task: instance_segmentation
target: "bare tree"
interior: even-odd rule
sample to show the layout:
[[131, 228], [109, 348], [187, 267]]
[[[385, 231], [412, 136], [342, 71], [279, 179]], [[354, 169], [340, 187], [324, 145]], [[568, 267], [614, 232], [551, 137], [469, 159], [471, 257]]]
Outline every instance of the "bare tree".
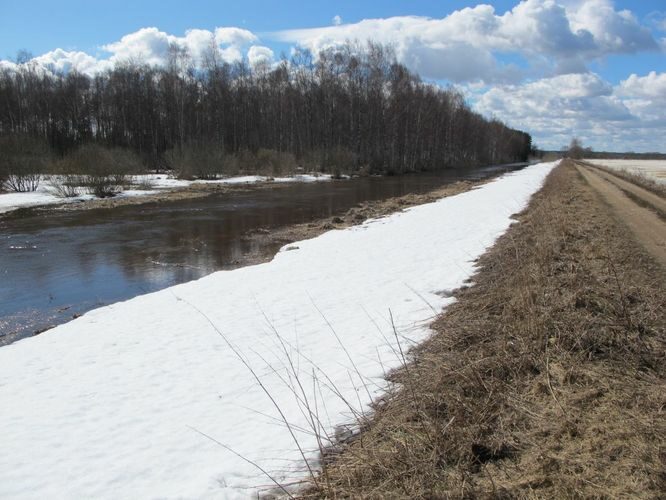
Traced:
[[159, 168], [175, 157], [198, 158], [205, 152], [207, 172], [240, 160], [240, 168], [250, 168], [260, 149], [262, 157], [281, 158], [280, 163], [330, 170], [335, 173], [362, 171], [402, 172], [525, 160], [531, 149], [531, 136], [473, 112], [456, 89], [443, 89], [424, 82], [396, 60], [395, 53], [390, 47], [354, 42], [326, 50], [314, 57], [308, 50], [299, 50], [276, 65], [251, 68], [244, 60], [231, 65], [223, 61], [213, 38], [208, 49], [197, 62], [184, 48], [171, 46], [165, 67], [152, 67], [140, 61], [127, 61], [93, 78], [73, 72], [63, 75], [37, 71], [31, 64], [21, 64], [17, 70], [0, 69], [0, 136], [25, 135], [47, 142], [57, 155], [65, 156], [91, 142], [109, 148], [128, 148], [152, 168]]
[[567, 156], [572, 159], [582, 159], [584, 155], [584, 149], [582, 143], [578, 137], [573, 137], [567, 151]]

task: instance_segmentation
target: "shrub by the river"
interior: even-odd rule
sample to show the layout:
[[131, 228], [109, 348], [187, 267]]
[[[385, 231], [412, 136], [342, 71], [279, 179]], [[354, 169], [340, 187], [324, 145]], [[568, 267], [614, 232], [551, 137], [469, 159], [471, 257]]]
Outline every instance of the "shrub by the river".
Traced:
[[66, 176], [52, 176], [49, 181], [52, 194], [61, 198], [70, 198], [78, 196], [81, 194], [82, 186], [84, 184], [82, 176], [72, 175]]
[[56, 163], [55, 171], [60, 175], [52, 180], [52, 185], [57, 194], [64, 196], [76, 196], [79, 185], [89, 193], [101, 198], [114, 196], [131, 184], [130, 174], [140, 172], [143, 168], [141, 161], [135, 154], [126, 149], [114, 148], [110, 149], [96, 144], [87, 144], [69, 154]]
[[221, 146], [207, 142], [193, 142], [183, 145], [183, 148], [175, 148], [170, 150], [165, 153], [165, 158], [167, 163], [175, 172], [178, 178], [190, 180], [193, 179], [216, 179], [219, 175], [231, 173], [234, 170], [233, 165], [233, 158], [226, 156]]
[[358, 161], [357, 155], [351, 150], [341, 147], [335, 147], [328, 150], [323, 149], [312, 151], [304, 156], [304, 163], [307, 170], [319, 171], [329, 173], [335, 178], [339, 178], [344, 174], [350, 174], [358, 173], [357, 163]]
[[257, 151], [256, 158], [256, 173], [276, 176], [293, 174], [297, 166], [295, 158], [293, 154], [284, 152], [279, 152], [273, 149], [268, 149], [262, 148]]
[[47, 170], [51, 160], [51, 152], [46, 141], [23, 135], [12, 135], [0, 137], [0, 185], [6, 189], [17, 192], [26, 192], [35, 191], [39, 185], [41, 174]]

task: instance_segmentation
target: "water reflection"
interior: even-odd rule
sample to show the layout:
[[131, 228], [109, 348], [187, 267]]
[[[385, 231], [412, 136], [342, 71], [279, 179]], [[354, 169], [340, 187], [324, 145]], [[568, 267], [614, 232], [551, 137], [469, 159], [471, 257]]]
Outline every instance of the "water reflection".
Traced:
[[44, 217], [29, 215], [0, 221], [0, 344], [7, 343], [53, 325], [64, 322], [89, 309], [199, 278], [216, 270], [232, 267], [237, 260], [250, 253], [274, 252], [277, 248], [261, 248], [258, 243], [240, 238], [250, 230], [305, 222], [342, 213], [360, 202], [423, 192], [457, 180], [483, 178], [501, 171], [516, 169], [518, 165], [467, 170], [451, 170], [439, 173], [282, 186], [271, 189], [213, 196], [205, 198], [102, 210], [58, 213]]

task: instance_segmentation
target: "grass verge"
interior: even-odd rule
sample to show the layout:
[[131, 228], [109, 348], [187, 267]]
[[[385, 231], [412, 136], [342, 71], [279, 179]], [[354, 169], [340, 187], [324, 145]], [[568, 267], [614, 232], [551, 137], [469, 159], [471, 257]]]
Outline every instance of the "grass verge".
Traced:
[[612, 216], [569, 161], [565, 162], [548, 177], [546, 184], [515, 224], [480, 261], [474, 285], [457, 292], [458, 301], [433, 323], [434, 336], [410, 353], [408, 364], [390, 376], [401, 388], [376, 404], [371, 424], [361, 432], [364, 437], [335, 448], [342, 450], [327, 457], [324, 480], [303, 493], [304, 497], [422, 498], [493, 497], [529, 498], [624, 497], [658, 498], [666, 488], [666, 362], [664, 268], [649, 258]]

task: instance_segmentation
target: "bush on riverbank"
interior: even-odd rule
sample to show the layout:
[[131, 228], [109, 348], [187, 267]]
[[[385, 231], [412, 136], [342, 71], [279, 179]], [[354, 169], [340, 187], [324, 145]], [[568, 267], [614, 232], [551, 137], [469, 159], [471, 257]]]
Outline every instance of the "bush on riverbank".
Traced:
[[237, 174], [275, 176], [292, 175], [298, 170], [298, 164], [293, 154], [260, 147], [256, 152], [248, 151], [243, 151], [237, 154], [225, 154], [220, 145], [204, 142], [194, 142], [185, 145], [181, 148], [169, 150], [165, 154], [166, 163], [172, 170], [175, 176], [181, 179], [191, 180], [195, 179], [212, 180], [222, 176], [232, 176]]
[[139, 158], [129, 150], [118, 148], [108, 148], [95, 144], [88, 144], [74, 151], [55, 163], [52, 171], [57, 175], [52, 177], [51, 184], [57, 194], [64, 197], [77, 196], [79, 186], [89, 193], [101, 198], [113, 196], [132, 184], [130, 175], [143, 171], [143, 166]]
[[296, 170], [297, 166], [296, 160], [293, 154], [285, 152], [281, 152], [271, 149], [262, 148], [257, 151], [256, 158], [256, 163], [253, 173], [277, 176], [293, 174]]
[[230, 156], [225, 155], [223, 148], [220, 145], [208, 142], [195, 142], [186, 143], [182, 148], [176, 148], [166, 151], [164, 155], [166, 164], [173, 171], [175, 176], [181, 179], [191, 180], [195, 179], [210, 180], [215, 179], [219, 176], [227, 174], [233, 173], [236, 169], [233, 163], [234, 159]]
[[[358, 156], [350, 150], [339, 146], [326, 150], [320, 149], [311, 152], [304, 157], [304, 162], [307, 166], [309, 170], [319, 171], [330, 174], [335, 178], [340, 178], [344, 175], [353, 175], [362, 173], [358, 166]], [[367, 166], [365, 170], [369, 170]]]
[[29, 192], [34, 191], [38, 188], [42, 173], [47, 170], [51, 162], [51, 154], [47, 141], [25, 135], [0, 136], [0, 189], [5, 189], [17, 192]]

